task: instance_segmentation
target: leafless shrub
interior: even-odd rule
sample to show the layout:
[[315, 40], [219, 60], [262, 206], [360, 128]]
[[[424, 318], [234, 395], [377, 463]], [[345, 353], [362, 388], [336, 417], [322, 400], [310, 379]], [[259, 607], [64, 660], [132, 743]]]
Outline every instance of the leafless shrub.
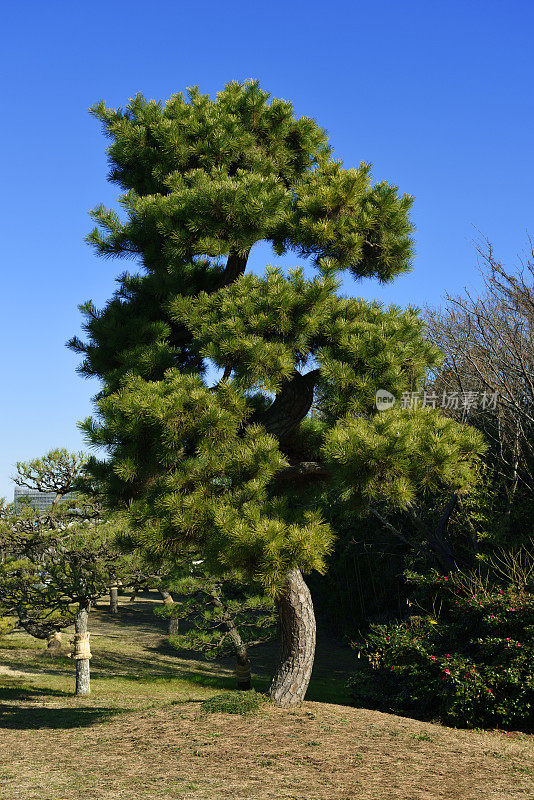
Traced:
[[[439, 310], [426, 308], [427, 335], [445, 354], [445, 362], [430, 375], [429, 386], [438, 396], [457, 392], [459, 401], [448, 408], [445, 412], [482, 430], [491, 444], [494, 466], [508, 495], [508, 508], [513, 502], [519, 486], [531, 492], [534, 486], [534, 251], [531, 238], [526, 254], [516, 272], [509, 271], [495, 256], [491, 243], [484, 238], [474, 243], [479, 259], [479, 267], [484, 279], [485, 290], [480, 298], [466, 290], [463, 296], [446, 296], [446, 305]], [[477, 393], [477, 402], [470, 404], [471, 393]]]
[[503, 579], [509, 584], [513, 586], [519, 591], [524, 591], [534, 580], [534, 539], [530, 538], [530, 547], [524, 546], [514, 550], [505, 551], [501, 549], [497, 551], [489, 558], [488, 563], [494, 573]]

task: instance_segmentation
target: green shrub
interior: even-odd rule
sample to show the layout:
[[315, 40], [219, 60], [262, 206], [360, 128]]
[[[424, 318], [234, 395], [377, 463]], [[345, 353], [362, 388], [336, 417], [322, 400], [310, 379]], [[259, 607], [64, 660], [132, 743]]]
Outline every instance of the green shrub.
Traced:
[[489, 589], [481, 582], [465, 580], [465, 576], [455, 581], [434, 576], [430, 579], [420, 579], [419, 584], [436, 590], [441, 604], [438, 620], [432, 615], [413, 616], [404, 621], [386, 625], [373, 625], [363, 644], [353, 644], [364, 657], [362, 665], [349, 682], [350, 693], [356, 703], [391, 712], [427, 718], [439, 717], [446, 724], [464, 727], [491, 727], [534, 731], [534, 593], [514, 587]]
[[202, 711], [206, 713], [221, 713], [247, 715], [255, 713], [264, 705], [268, 702], [267, 697], [260, 693], [251, 690], [249, 691], [227, 691], [214, 696], [202, 702], [201, 707]]

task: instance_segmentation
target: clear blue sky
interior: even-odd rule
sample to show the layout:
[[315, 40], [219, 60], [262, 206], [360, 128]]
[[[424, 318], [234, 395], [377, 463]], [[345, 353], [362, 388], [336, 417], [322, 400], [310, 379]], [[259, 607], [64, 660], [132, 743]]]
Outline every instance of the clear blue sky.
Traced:
[[[473, 248], [474, 225], [493, 240], [498, 254], [512, 264], [525, 244], [527, 228], [534, 233], [533, 99], [534, 67], [534, 3], [530, 0], [371, 1], [349, 0], [256, 3], [206, 0], [197, 3], [100, 0], [83, 3], [28, 0], [4, 5], [1, 30], [2, 122], [1, 260], [2, 270], [0, 433], [0, 495], [12, 499], [14, 486], [9, 479], [15, 462], [42, 455], [53, 446], [84, 447], [75, 423], [89, 413], [97, 384], [83, 380], [75, 372], [77, 358], [63, 344], [80, 329], [79, 303], [90, 298], [101, 306], [114, 290], [114, 278], [126, 265], [97, 259], [83, 240], [91, 226], [87, 211], [101, 201], [112, 206], [120, 190], [106, 183], [106, 138], [86, 109], [101, 97], [116, 108], [141, 90], [147, 98], [165, 99], [193, 84], [212, 95], [228, 81], [258, 78], [263, 88], [294, 103], [295, 113], [314, 117], [329, 132], [336, 154], [349, 167], [370, 160], [376, 179], [388, 179], [416, 198], [412, 217], [417, 227], [417, 256], [412, 273], [383, 288], [372, 282], [346, 282], [345, 292], [400, 304], [439, 304], [442, 294], [480, 285]], [[262, 252], [258, 252], [252, 268], [263, 268]]]

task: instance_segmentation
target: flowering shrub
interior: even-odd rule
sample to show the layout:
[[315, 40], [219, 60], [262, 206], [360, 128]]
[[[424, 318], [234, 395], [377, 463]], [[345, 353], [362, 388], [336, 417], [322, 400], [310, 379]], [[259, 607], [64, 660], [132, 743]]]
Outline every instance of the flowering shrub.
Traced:
[[534, 594], [512, 587], [490, 590], [457, 585], [435, 576], [419, 581], [438, 592], [441, 603], [439, 619], [427, 614], [389, 625], [374, 625], [362, 645], [353, 644], [363, 659], [362, 667], [349, 682], [352, 697], [357, 703], [396, 713], [439, 718], [446, 724], [468, 727], [493, 727], [534, 731]]

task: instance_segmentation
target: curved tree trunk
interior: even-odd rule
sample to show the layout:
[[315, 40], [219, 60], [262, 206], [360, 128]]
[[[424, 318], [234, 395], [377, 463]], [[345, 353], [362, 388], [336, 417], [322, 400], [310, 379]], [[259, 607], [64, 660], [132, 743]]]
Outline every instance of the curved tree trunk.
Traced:
[[236, 667], [237, 689], [246, 691], [251, 689], [251, 668], [250, 661], [248, 657], [248, 649], [246, 644], [242, 639], [238, 629], [235, 624], [228, 610], [224, 605], [216, 589], [213, 589], [211, 595], [214, 605], [222, 610], [224, 623], [231, 641], [234, 647], [236, 656]]
[[75, 650], [74, 657], [76, 660], [76, 687], [75, 692], [76, 696], [90, 696], [90, 667], [89, 662], [90, 658], [89, 643], [88, 639], [89, 635], [87, 630], [88, 624], [88, 616], [90, 603], [84, 603], [80, 602], [75, 621], [75, 638], [74, 636]]
[[110, 585], [110, 614], [118, 614], [118, 585]]
[[269, 694], [274, 704], [281, 707], [297, 705], [303, 701], [311, 676], [315, 652], [316, 636], [316, 626], [311, 594], [299, 569], [295, 568], [288, 573], [282, 592], [276, 600], [276, 605], [280, 621], [281, 646], [280, 659], [269, 688]]
[[320, 370], [317, 368], [303, 375], [296, 371], [292, 378], [284, 381], [272, 404], [264, 411], [256, 413], [248, 421], [261, 424], [267, 432], [281, 439], [295, 429], [306, 416], [312, 406], [315, 386], [320, 376]]
[[220, 286], [216, 288], [227, 286], [241, 276], [245, 271], [250, 250], [250, 248], [241, 254], [232, 249], [228, 256], [227, 263], [220, 280]]

